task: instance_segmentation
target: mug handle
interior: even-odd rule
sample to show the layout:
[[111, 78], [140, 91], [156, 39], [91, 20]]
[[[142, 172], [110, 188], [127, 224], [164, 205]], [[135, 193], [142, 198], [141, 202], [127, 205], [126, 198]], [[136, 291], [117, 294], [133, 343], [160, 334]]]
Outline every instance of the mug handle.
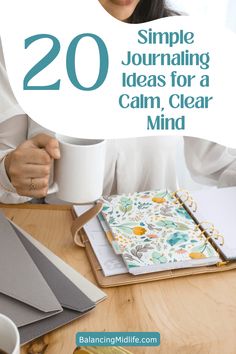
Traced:
[[103, 206], [103, 202], [100, 200], [96, 202], [96, 203], [93, 207], [88, 210], [81, 215], [76, 217], [76, 219], [72, 222], [71, 229], [72, 234], [75, 244], [81, 247], [85, 247], [85, 246], [82, 240], [79, 233], [80, 231], [87, 222], [93, 218], [101, 211]]

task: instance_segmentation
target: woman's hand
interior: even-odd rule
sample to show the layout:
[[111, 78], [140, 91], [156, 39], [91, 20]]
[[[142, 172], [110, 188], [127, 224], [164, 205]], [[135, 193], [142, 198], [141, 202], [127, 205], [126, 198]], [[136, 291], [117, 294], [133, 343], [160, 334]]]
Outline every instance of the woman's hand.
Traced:
[[50, 172], [53, 159], [59, 159], [60, 155], [59, 144], [57, 140], [46, 134], [39, 134], [21, 144], [5, 158], [5, 166], [9, 179], [19, 195], [37, 198], [40, 198], [46, 196], [48, 192]]

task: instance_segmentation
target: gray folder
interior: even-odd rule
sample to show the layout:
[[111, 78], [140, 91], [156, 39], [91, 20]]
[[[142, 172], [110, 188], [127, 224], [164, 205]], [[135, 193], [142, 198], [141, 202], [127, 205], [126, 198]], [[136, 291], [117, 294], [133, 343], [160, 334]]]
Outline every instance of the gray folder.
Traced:
[[17, 325], [20, 331], [21, 343], [23, 344], [81, 316], [96, 305], [82, 292], [62, 273], [15, 227], [10, 224], [2, 214], [0, 214], [0, 312], [11, 318]]

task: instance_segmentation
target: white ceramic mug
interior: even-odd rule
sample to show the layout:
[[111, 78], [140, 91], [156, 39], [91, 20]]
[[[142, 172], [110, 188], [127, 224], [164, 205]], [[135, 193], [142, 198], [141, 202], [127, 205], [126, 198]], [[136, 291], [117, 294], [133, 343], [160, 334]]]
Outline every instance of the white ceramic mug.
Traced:
[[90, 203], [95, 201], [101, 197], [103, 189], [104, 170], [105, 164], [106, 142], [105, 140], [98, 140], [74, 138], [56, 134], [56, 137], [59, 142], [61, 155], [61, 158], [55, 162], [55, 181], [58, 187], [57, 197], [65, 201], [73, 203]]
[[20, 339], [18, 330], [15, 324], [9, 318], [2, 314], [0, 314], [0, 349], [8, 354], [19, 354], [20, 352]]

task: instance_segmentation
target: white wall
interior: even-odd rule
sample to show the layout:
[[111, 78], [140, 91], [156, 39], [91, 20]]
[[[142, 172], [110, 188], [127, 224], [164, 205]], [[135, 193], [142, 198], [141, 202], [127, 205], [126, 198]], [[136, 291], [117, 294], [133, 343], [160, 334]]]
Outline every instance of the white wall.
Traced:
[[228, 27], [235, 32], [236, 32], [236, 0], [228, 0], [227, 16], [226, 21], [227, 27]]
[[181, 12], [183, 12], [189, 15], [200, 16], [206, 18], [213, 19], [222, 25], [227, 24], [227, 26], [233, 27], [236, 32], [236, 0], [167, 0], [171, 7]]

